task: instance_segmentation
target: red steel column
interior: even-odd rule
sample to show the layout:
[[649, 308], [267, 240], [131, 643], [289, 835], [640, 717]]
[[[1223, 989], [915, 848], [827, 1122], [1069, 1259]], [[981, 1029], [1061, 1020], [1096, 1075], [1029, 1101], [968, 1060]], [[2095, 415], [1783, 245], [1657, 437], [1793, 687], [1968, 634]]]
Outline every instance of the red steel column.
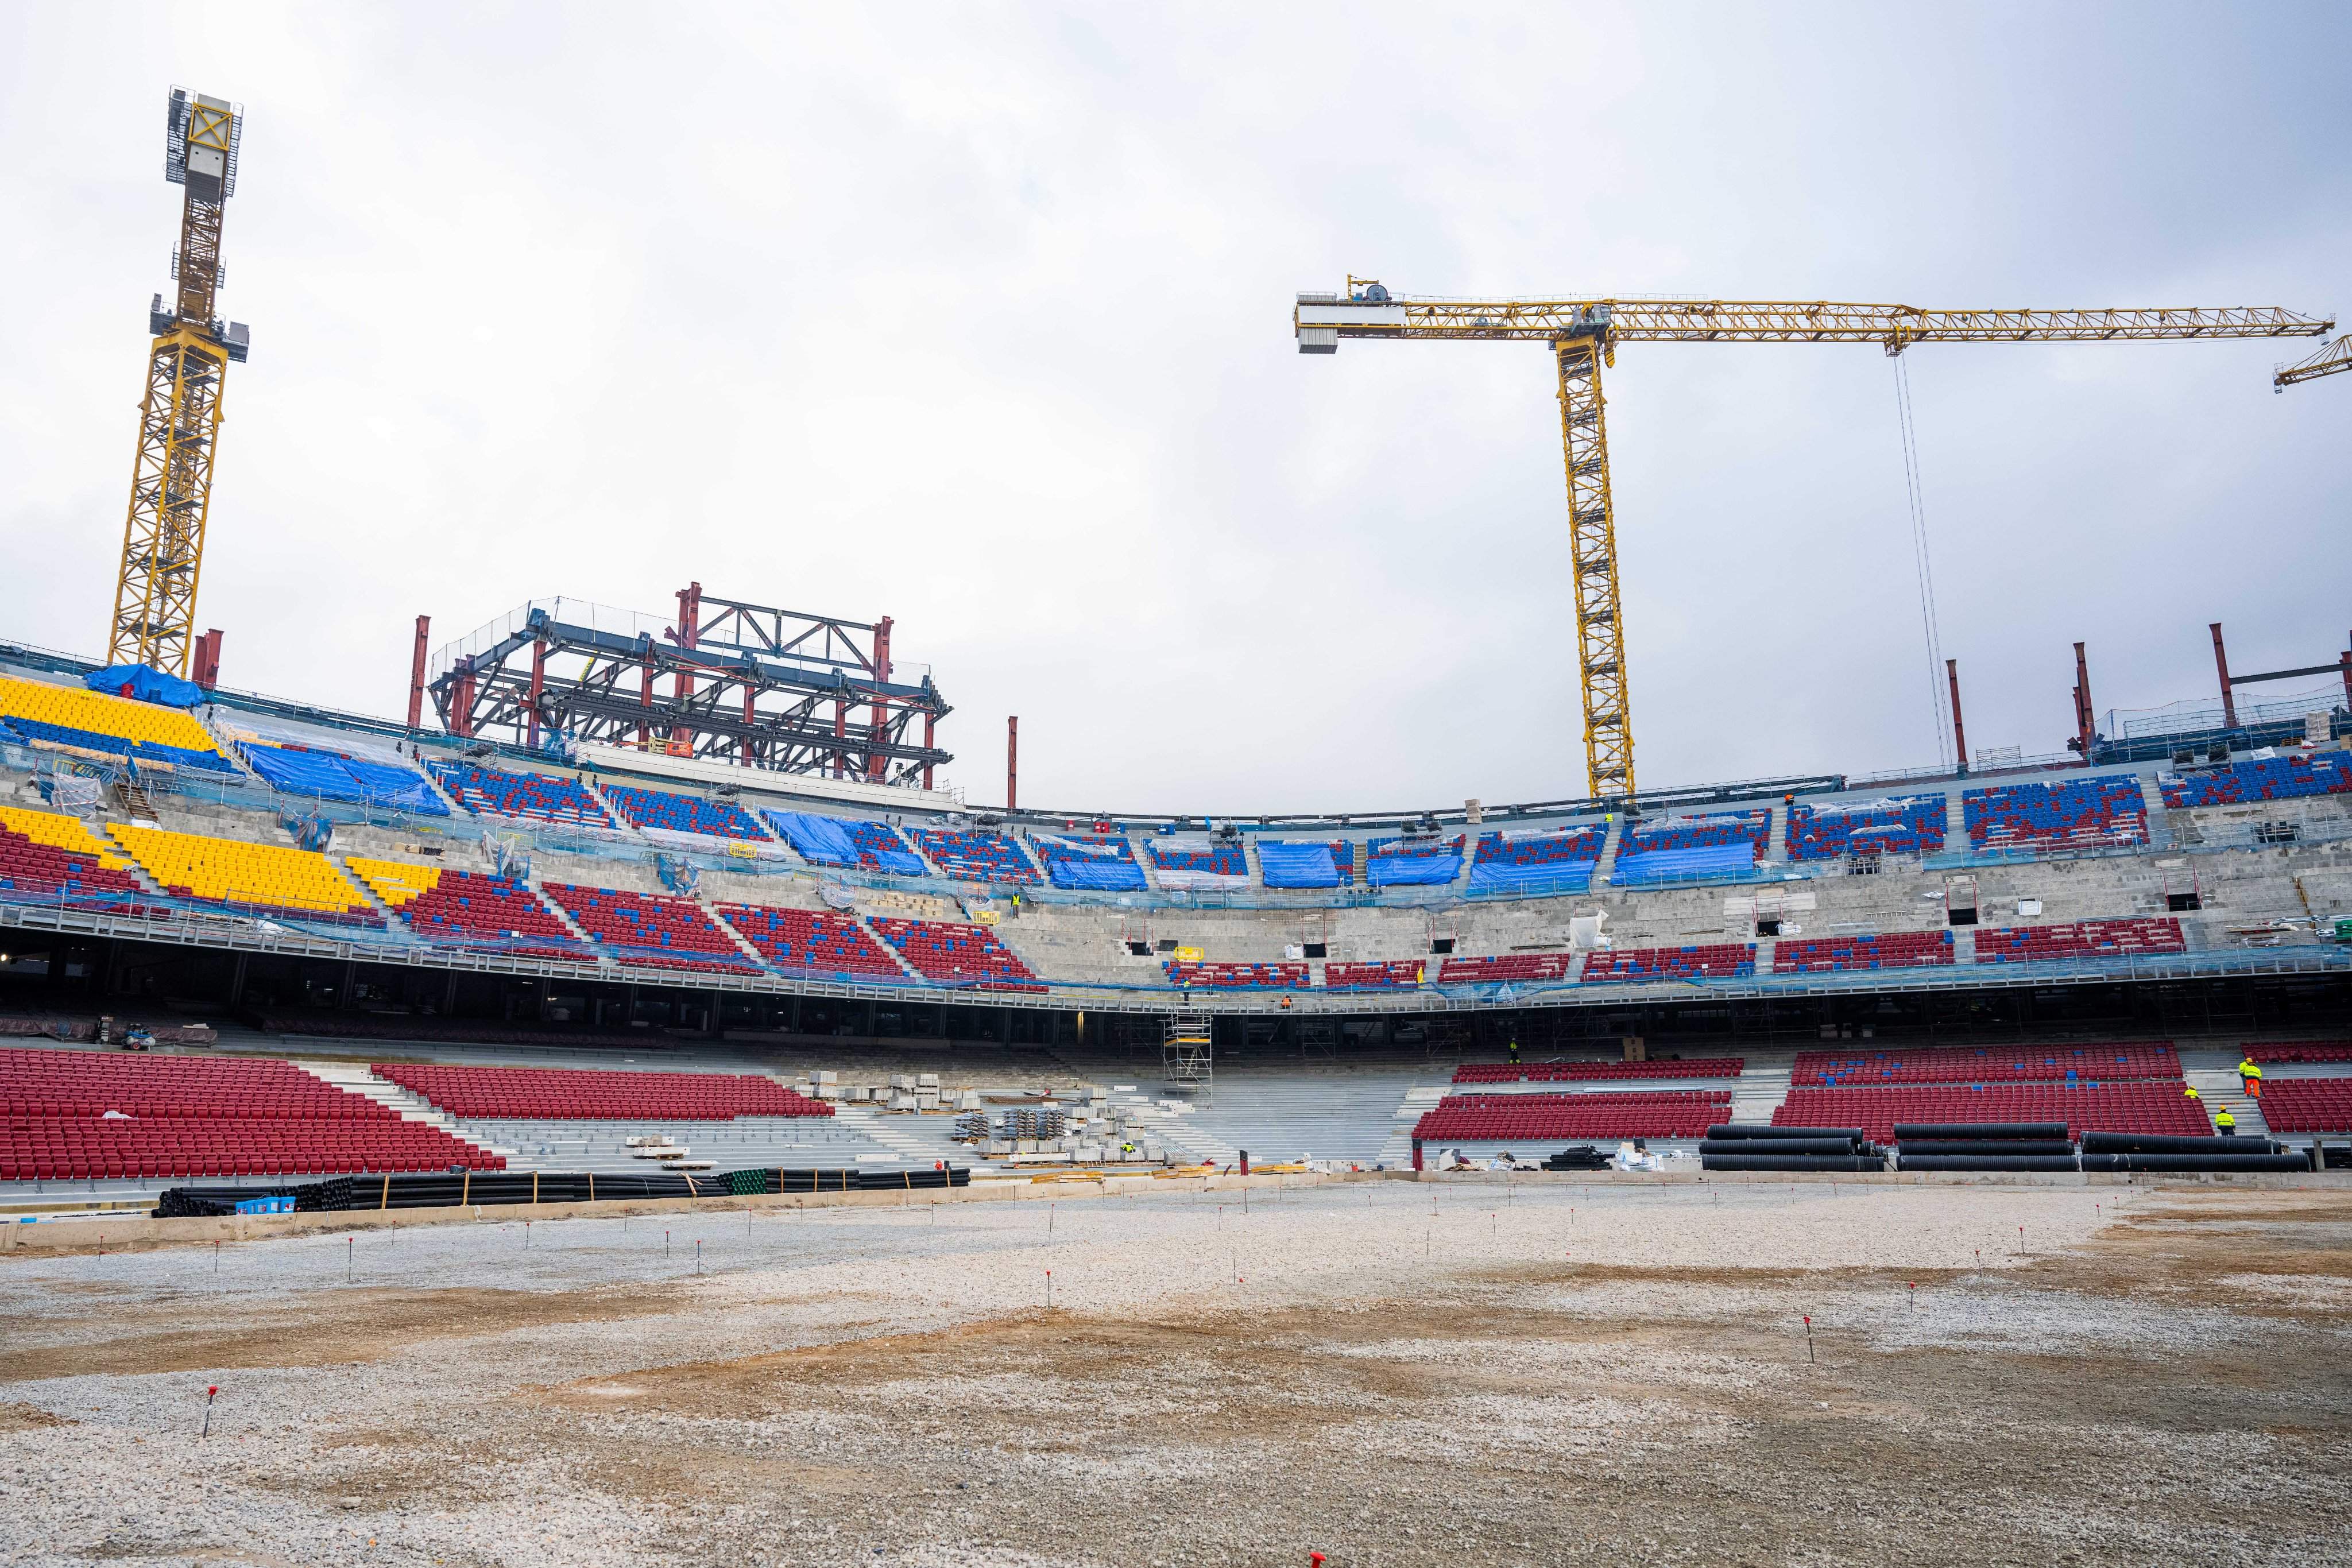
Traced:
[[[936, 715], [926, 713], [924, 723], [924, 745], [927, 751], [933, 747]], [[928, 791], [933, 788], [933, 764], [926, 762], [923, 768], [922, 786]], [[2352, 654], [2347, 654], [2347, 691], [2352, 691]]]
[[476, 691], [476, 676], [468, 667], [458, 678], [451, 705], [450, 727], [452, 733], [460, 737], [471, 737], [473, 734], [473, 713]]
[[534, 642], [530, 684], [529, 695], [528, 744], [534, 750], [540, 745], [541, 705], [544, 688], [544, 664], [548, 644], [542, 640]]
[[2228, 668], [2221, 622], [2212, 622], [2210, 626], [2221, 688], [2225, 728], [2237, 728], [2233, 693]]
[[1968, 768], [1968, 754], [1966, 746], [1956, 659], [1948, 659], [1947, 663], [1956, 749], [1960, 772], [1966, 774]]
[[[645, 660], [641, 668], [640, 705], [642, 714], [649, 714], [651, 704], [651, 685], [654, 674], [653, 662], [649, 654]], [[649, 749], [649, 729], [646, 721], [642, 716], [637, 730], [637, 743], [641, 752]]]
[[430, 618], [421, 614], [416, 617], [412, 662], [412, 678], [407, 716], [407, 727], [413, 733], [420, 727], [425, 690]]
[[1017, 754], [1018, 716], [1008, 716], [1007, 747], [1007, 810], [1017, 809]]
[[2095, 713], [2089, 683], [2084, 643], [2077, 642], [2074, 645], [2076, 671], [2076, 694], [2079, 747], [2086, 765], [2090, 762], [2095, 737]]
[[[893, 618], [884, 615], [874, 628], [874, 672], [877, 684], [887, 684], [891, 674], [890, 640]], [[883, 738], [887, 720], [887, 703], [877, 700], [870, 711], [871, 743], [878, 747]], [[866, 778], [879, 782], [887, 772], [885, 759], [878, 750], [868, 750]]]
[[2339, 655], [2347, 708], [2352, 710], [2352, 651], [2348, 651]]
[[[677, 591], [677, 640], [680, 649], [690, 652], [698, 646], [698, 635], [700, 584], [695, 580], [683, 590]], [[689, 669], [681, 665], [675, 677], [676, 696], [682, 713], [695, 690], [695, 677]], [[691, 755], [695, 732], [690, 724], [680, 723], [672, 725], [670, 731], [671, 749], [676, 755], [678, 742], [685, 742], [685, 754]]]
[[842, 700], [835, 703], [834, 730], [836, 745], [833, 751], [833, 774], [837, 779], [845, 776], [846, 752], [841, 742], [845, 741], [846, 732], [845, 719], [846, 705]]
[[[746, 674], [743, 694], [743, 720], [747, 728], [756, 724], [755, 701], [756, 691], [753, 675]], [[740, 763], [745, 767], [754, 766], [755, 743], [748, 733], [740, 744]]]

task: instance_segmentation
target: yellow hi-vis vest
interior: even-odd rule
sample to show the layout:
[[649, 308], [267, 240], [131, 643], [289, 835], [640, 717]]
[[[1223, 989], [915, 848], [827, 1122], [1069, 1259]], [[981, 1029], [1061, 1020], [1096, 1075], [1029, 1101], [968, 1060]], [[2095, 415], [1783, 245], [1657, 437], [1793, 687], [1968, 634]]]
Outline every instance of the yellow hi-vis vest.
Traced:
[[2218, 1128], [2234, 1129], [2235, 1118], [2231, 1113], [2225, 1109], [2216, 1115], [2216, 1124]]
[[2237, 1071], [2242, 1078], [2259, 1080], [2262, 1076], [2262, 1069], [2249, 1058], [2242, 1061], [2238, 1067]]

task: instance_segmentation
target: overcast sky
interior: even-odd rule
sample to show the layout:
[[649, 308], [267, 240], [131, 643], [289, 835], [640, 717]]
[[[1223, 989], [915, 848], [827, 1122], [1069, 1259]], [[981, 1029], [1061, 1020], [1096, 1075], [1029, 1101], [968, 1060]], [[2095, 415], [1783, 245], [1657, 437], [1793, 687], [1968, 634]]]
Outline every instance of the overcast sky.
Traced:
[[[668, 611], [677, 587], [855, 618], [895, 615], [899, 656], [930, 663], [950, 703], [949, 777], [979, 802], [1002, 800], [1003, 716], [1022, 716], [1024, 802], [1119, 810], [1371, 810], [1584, 793], [1556, 401], [1541, 344], [1347, 344], [1331, 359], [1296, 353], [1290, 297], [1367, 274], [1403, 294], [1655, 293], [1896, 301], [1931, 308], [2276, 304], [2326, 317], [2352, 308], [2352, 9], [2343, 5], [1926, 7], [1430, 6], [150, 6], [14, 4], [0, 12], [0, 241], [11, 341], [0, 363], [0, 636], [96, 656], [112, 597], [151, 293], [165, 287], [181, 193], [161, 178], [163, 99], [172, 83], [243, 103], [249, 117], [225, 241], [224, 313], [252, 324], [253, 358], [230, 377], [198, 622], [226, 628], [226, 683], [392, 716], [404, 708], [413, 617], [429, 612], [437, 645], [536, 596]], [[2209, 621], [2225, 622], [2242, 671], [2331, 661], [2352, 626], [2352, 376], [2272, 393], [2271, 369], [2316, 345], [2294, 342], [1924, 347], [1908, 355], [1945, 653], [1960, 660], [1970, 744], [2054, 752], [2070, 732], [2071, 643], [2086, 640], [2101, 710], [2212, 695]], [[1607, 381], [1639, 776], [1647, 788], [1937, 758], [1891, 364], [1875, 347], [1630, 344]]]

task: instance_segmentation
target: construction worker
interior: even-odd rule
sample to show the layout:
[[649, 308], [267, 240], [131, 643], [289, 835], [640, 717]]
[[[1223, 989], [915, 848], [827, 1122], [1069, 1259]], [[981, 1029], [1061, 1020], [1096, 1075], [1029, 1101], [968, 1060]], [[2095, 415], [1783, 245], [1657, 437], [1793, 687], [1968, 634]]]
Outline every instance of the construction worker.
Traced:
[[1520, 1046], [1514, 1036], [1509, 1040], [1507, 1048], [1509, 1064], [1515, 1068], [1521, 1064]]
[[2251, 1099], [2259, 1101], [2262, 1085], [2262, 1069], [2248, 1054], [2242, 1054], [2242, 1059], [2236, 1069], [2245, 1093]]
[[2234, 1136], [2235, 1127], [2235, 1117], [2225, 1106], [2219, 1111], [2214, 1119], [2215, 1129], [2218, 1134], [2223, 1136]]
[[2193, 1102], [2201, 1101], [2201, 1096], [2197, 1089], [2192, 1084], [2184, 1088], [2184, 1097]]

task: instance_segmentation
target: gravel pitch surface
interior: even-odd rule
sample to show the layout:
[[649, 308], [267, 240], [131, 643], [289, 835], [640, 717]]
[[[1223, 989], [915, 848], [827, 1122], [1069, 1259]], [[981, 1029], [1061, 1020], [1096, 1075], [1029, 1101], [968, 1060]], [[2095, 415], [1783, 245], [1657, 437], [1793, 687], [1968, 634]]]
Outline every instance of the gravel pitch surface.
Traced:
[[2004, 1188], [1640, 1186], [1601, 1181], [1515, 1186], [1361, 1182], [1240, 1196], [1231, 1193], [523, 1223], [506, 1218], [0, 1266], [0, 1561], [17, 1563], [1150, 1565], [1417, 1563], [2235, 1561], [2352, 1561], [2352, 1194]]

